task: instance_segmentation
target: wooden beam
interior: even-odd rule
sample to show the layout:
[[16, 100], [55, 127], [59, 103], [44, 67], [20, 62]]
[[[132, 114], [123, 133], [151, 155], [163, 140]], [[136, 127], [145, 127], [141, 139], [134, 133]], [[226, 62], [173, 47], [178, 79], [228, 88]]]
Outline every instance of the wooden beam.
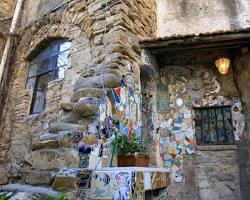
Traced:
[[248, 33], [239, 33], [219, 35], [199, 36], [189, 36], [181, 38], [176, 38], [172, 39], [170, 38], [164, 39], [162, 38], [143, 41], [140, 42], [141, 47], [149, 49], [152, 53], [157, 55], [164, 54], [175, 51], [183, 51], [190, 50], [194, 51], [219, 49], [224, 48], [231, 49], [235, 48], [239, 48], [242, 46], [246, 46], [250, 44], [250, 32], [246, 32]]

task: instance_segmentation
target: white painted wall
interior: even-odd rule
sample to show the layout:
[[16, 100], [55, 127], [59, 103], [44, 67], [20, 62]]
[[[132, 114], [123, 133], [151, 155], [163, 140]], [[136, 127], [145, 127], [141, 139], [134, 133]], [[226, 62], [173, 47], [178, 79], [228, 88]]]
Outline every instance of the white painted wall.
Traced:
[[158, 17], [157, 32], [157, 36], [160, 37], [176, 35], [196, 34], [203, 33], [209, 33], [221, 31], [225, 31], [243, 29], [250, 27], [250, 0], [157, 0], [157, 13]]

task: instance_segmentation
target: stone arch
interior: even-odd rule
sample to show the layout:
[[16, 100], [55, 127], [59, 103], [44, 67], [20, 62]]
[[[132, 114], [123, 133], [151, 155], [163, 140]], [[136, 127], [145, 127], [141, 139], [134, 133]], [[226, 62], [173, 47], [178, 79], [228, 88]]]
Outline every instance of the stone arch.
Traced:
[[[13, 69], [13, 76], [16, 78], [12, 78], [10, 91], [7, 98], [6, 102], [9, 102], [4, 108], [6, 114], [5, 118], [9, 119], [8, 122], [4, 122], [3, 127], [3, 135], [3, 140], [10, 140], [11, 134], [9, 133], [13, 132], [15, 120], [13, 120], [17, 113], [24, 116], [28, 116], [29, 109], [32, 93], [31, 93], [25, 89], [26, 81], [28, 73], [29, 65], [29, 60], [38, 52], [45, 46], [49, 43], [58, 39], [67, 39], [72, 41], [78, 38], [83, 37], [89, 42], [88, 38], [83, 30], [78, 26], [74, 24], [63, 23], [59, 23], [51, 24], [48, 22], [41, 25], [34, 24], [30, 26], [25, 30], [21, 33], [19, 42], [17, 46], [16, 53], [16, 58], [14, 63], [12, 67]], [[20, 106], [20, 98], [24, 102], [22, 106]], [[40, 120], [44, 118], [44, 116], [40, 116]]]
[[[67, 39], [71, 41], [81, 35], [82, 31], [78, 26], [71, 24], [73, 25], [63, 24], [52, 24], [54, 25], [47, 24], [47, 25], [40, 27], [37, 32], [33, 35], [29, 44], [29, 46], [27, 46], [26, 51], [22, 57], [30, 59], [29, 58], [40, 50], [44, 47], [48, 45], [47, 44], [59, 39]], [[71, 34], [73, 29], [77, 34]]]
[[[84, 32], [77, 25], [71, 24], [55, 23], [57, 24], [46, 24], [40, 27], [34, 32], [25, 31], [22, 37], [17, 50], [21, 54], [17, 53], [18, 58], [15, 65], [19, 67], [15, 67], [17, 77], [14, 81], [14, 84], [18, 84], [21, 90], [25, 91], [25, 85], [28, 73], [29, 67], [29, 63], [30, 59], [34, 57], [38, 53], [54, 41], [61, 39], [66, 39], [70, 41], [74, 41], [76, 39], [81, 37], [87, 40], [87, 44], [89, 41]], [[29, 94], [30, 98], [31, 98], [32, 94]], [[28, 113], [28, 109], [24, 112]]]

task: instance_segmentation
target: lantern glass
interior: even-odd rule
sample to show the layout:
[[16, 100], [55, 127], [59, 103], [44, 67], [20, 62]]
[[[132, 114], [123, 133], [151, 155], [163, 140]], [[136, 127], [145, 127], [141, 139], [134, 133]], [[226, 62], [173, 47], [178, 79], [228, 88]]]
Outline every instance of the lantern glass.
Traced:
[[229, 72], [228, 71], [230, 66], [230, 59], [226, 58], [220, 58], [219, 60], [218, 58], [215, 62], [215, 64], [218, 70], [221, 74], [225, 74]]

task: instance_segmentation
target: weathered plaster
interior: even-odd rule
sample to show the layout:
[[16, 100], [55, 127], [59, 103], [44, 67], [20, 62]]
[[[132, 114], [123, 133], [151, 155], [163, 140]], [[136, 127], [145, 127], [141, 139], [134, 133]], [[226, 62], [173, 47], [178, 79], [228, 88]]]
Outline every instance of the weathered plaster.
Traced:
[[157, 28], [157, 36], [160, 37], [176, 35], [181, 35], [194, 34], [198, 35], [201, 33], [207, 33], [227, 31], [234, 30], [238, 30], [242, 29], [249, 28], [250, 15], [248, 11], [250, 7], [250, 0], [188, 0], [190, 1], [182, 0], [157, 0], [157, 7], [158, 9], [157, 13], [158, 19]]

